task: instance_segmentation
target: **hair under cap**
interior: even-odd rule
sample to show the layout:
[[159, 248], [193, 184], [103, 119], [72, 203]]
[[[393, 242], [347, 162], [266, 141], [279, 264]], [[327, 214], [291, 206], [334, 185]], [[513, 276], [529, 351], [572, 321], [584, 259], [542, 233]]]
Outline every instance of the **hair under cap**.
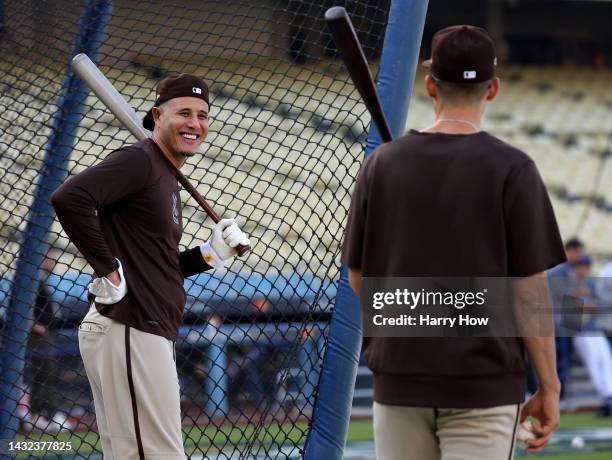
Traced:
[[152, 108], [156, 107], [169, 100], [180, 97], [194, 97], [202, 99], [209, 105], [209, 90], [207, 85], [201, 78], [194, 75], [184, 73], [177, 76], [168, 77], [160, 81], [156, 89], [157, 98], [153, 106], [147, 113], [143, 119], [143, 127], [151, 131], [153, 130], [155, 125], [152, 113]]
[[440, 30], [433, 36], [431, 48], [431, 58], [423, 62], [424, 66], [429, 68], [432, 76], [442, 81], [460, 83], [478, 83], [492, 79], [495, 75], [495, 68], [497, 64], [497, 60], [494, 41], [485, 29], [469, 25], [455, 25]]

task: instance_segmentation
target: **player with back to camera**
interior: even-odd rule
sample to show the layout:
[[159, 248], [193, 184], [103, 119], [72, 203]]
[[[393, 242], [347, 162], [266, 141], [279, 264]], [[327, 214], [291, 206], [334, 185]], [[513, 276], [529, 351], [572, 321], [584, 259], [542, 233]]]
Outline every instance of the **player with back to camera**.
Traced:
[[194, 156], [208, 134], [209, 94], [207, 85], [197, 76], [182, 74], [160, 81], [156, 101], [143, 120], [143, 127], [153, 131], [153, 137], [115, 151], [98, 164], [87, 169], [66, 181], [53, 195], [52, 201], [64, 230], [95, 271], [95, 278], [89, 287], [91, 307], [79, 327], [79, 346], [94, 398], [98, 427], [105, 458], [111, 460], [162, 458], [168, 460], [185, 459], [182, 439], [179, 390], [174, 345], [182, 319], [186, 297], [183, 285], [183, 279], [212, 268], [220, 268], [237, 253], [237, 245], [249, 245], [249, 240], [233, 220], [224, 219], [214, 226], [210, 240], [189, 250], [178, 252], [183, 228], [180, 196], [174, 168], [180, 168], [188, 157]]
[[[519, 277], [515, 293], [520, 303], [529, 304], [530, 286], [539, 286], [538, 295], [550, 300], [543, 271], [565, 260], [561, 239], [547, 192], [533, 161], [524, 153], [479, 129], [486, 105], [496, 97], [501, 83], [495, 75], [496, 57], [494, 42], [485, 30], [474, 26], [452, 26], [434, 34], [431, 59], [424, 63], [430, 70], [424, 82], [436, 115], [435, 124], [419, 132], [410, 131], [407, 135], [379, 147], [363, 164], [353, 194], [342, 255], [343, 264], [349, 268], [349, 283], [359, 295], [364, 277]], [[544, 449], [559, 423], [559, 381], [556, 374], [553, 333], [541, 338], [534, 334], [528, 337], [366, 337], [363, 344], [367, 365], [374, 373], [374, 430], [377, 460], [478, 460], [506, 460], [513, 457], [517, 427], [528, 416], [535, 418], [534, 439], [526, 441], [530, 453]], [[538, 392], [521, 408], [525, 392], [525, 347], [539, 379]]]

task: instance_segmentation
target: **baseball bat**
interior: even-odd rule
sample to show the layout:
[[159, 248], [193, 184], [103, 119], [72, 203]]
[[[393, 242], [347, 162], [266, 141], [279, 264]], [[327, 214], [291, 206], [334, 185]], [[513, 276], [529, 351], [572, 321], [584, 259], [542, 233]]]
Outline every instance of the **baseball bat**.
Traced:
[[362, 98], [372, 118], [379, 130], [384, 143], [392, 140], [392, 134], [383, 111], [382, 106], [373, 77], [368, 66], [366, 58], [351, 21], [346, 11], [343, 7], [336, 6], [328, 9], [325, 14], [325, 18], [339, 53], [342, 58], [354, 84]]
[[[142, 121], [134, 110], [86, 54], [80, 53], [73, 58], [71, 64], [75, 71], [83, 81], [109, 110], [113, 113], [122, 124], [139, 141], [149, 138], [152, 134], [142, 126]], [[211, 218], [216, 224], [221, 220], [219, 216], [205, 200], [202, 196], [183, 174], [170, 162], [175, 170], [176, 177], [179, 182]], [[239, 245], [236, 250], [241, 257], [250, 251], [250, 246]]]

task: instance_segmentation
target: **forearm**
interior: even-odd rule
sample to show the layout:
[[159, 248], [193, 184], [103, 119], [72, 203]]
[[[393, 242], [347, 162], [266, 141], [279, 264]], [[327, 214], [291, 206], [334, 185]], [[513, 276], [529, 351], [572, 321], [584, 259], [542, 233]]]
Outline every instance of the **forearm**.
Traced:
[[557, 373], [556, 364], [555, 337], [523, 337], [523, 342], [528, 353], [529, 359], [537, 375], [540, 389], [555, 392], [560, 392], [560, 382]]
[[544, 273], [538, 273], [532, 276], [515, 281], [513, 288], [515, 315], [527, 353], [537, 375], [541, 389], [558, 392], [560, 388], [559, 380], [557, 375], [553, 311], [547, 279]]

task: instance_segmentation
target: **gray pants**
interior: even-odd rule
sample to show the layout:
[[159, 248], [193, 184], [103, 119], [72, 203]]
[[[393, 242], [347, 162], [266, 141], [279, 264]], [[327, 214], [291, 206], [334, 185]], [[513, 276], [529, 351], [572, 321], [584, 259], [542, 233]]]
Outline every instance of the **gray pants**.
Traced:
[[174, 356], [174, 347], [172, 342], [162, 337], [140, 331], [121, 324], [99, 314], [93, 305], [79, 327], [79, 347], [94, 398], [97, 424], [105, 460], [142, 460], [146, 459], [185, 460], [181, 426], [179, 385]]
[[508, 460], [513, 459], [520, 404], [480, 409], [440, 409], [384, 405], [374, 402], [374, 434], [377, 460]]

